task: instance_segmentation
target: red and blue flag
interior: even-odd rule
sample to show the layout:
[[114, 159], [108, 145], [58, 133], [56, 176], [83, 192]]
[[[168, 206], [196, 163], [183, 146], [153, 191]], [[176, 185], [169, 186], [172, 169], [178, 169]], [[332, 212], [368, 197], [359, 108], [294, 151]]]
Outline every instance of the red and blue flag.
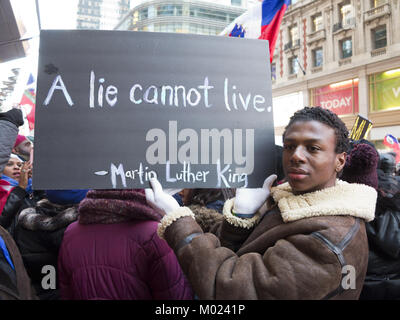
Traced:
[[32, 74], [30, 74], [27, 83], [26, 88], [23, 94], [20, 104], [24, 109], [25, 110], [30, 130], [34, 130], [35, 114], [35, 103], [36, 97], [35, 90], [36, 84], [35, 79]]
[[263, 0], [247, 10], [247, 11], [238, 17], [227, 27], [219, 34], [233, 37], [237, 37], [268, 40], [269, 42], [270, 61], [272, 62], [273, 54], [275, 47], [275, 45], [279, 32], [280, 25], [285, 12], [291, 1], [289, 0]]
[[384, 137], [383, 144], [385, 145], [392, 149], [396, 154], [396, 163], [399, 162], [400, 162], [400, 146], [399, 142], [397, 138], [390, 134], [388, 134]]

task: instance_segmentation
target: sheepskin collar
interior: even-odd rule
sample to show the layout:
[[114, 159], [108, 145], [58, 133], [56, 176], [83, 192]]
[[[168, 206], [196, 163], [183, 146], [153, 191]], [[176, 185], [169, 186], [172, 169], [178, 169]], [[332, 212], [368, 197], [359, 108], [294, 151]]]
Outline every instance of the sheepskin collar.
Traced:
[[283, 221], [288, 222], [295, 221], [304, 218], [318, 216], [341, 215], [348, 215], [364, 219], [368, 222], [374, 220], [375, 209], [377, 194], [376, 190], [371, 187], [362, 184], [348, 183], [338, 179], [335, 186], [318, 191], [313, 192], [300, 195], [294, 195], [288, 182], [271, 189], [271, 194], [280, 209]]

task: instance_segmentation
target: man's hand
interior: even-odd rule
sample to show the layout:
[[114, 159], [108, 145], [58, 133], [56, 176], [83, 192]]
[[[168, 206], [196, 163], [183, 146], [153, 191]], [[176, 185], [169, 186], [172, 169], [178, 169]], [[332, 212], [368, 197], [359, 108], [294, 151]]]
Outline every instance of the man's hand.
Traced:
[[236, 191], [236, 195], [233, 209], [233, 213], [239, 217], [245, 218], [249, 218], [253, 217], [256, 212], [263, 204], [269, 196], [271, 187], [273, 183], [277, 178], [276, 174], [271, 175], [265, 180], [262, 188], [252, 188], [254, 189], [246, 188], [238, 188]]
[[31, 166], [30, 162], [24, 162], [21, 167], [21, 171], [19, 179], [19, 186], [24, 189], [26, 189], [28, 184], [28, 181], [30, 177], [32, 169], [32, 164]]
[[151, 178], [150, 181], [151, 189], [147, 188], [145, 191], [146, 199], [149, 205], [162, 214], [163, 216], [172, 212], [180, 207], [177, 201], [169, 194], [163, 191], [162, 186], [156, 178]]

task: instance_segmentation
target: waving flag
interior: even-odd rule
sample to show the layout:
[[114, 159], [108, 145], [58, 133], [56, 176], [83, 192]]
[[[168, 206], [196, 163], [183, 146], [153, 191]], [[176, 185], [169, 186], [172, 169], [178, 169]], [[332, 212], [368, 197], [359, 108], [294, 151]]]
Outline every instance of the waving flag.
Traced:
[[8, 197], [11, 192], [15, 187], [16, 186], [12, 186], [7, 180], [1, 179], [0, 180], [0, 213], [2, 212], [5, 204], [6, 204]]
[[276, 40], [278, 36], [280, 25], [284, 14], [291, 1], [289, 0], [263, 0], [238, 17], [227, 27], [219, 35], [257, 39], [269, 40], [270, 61], [272, 61]]
[[35, 112], [35, 80], [32, 74], [30, 74], [27, 84], [26, 90], [24, 92], [23, 96], [21, 100], [20, 105], [25, 109], [30, 130], [34, 130]]
[[396, 154], [396, 163], [399, 162], [400, 162], [400, 145], [397, 139], [397, 138], [390, 134], [388, 134], [384, 137], [383, 144], [393, 149]]

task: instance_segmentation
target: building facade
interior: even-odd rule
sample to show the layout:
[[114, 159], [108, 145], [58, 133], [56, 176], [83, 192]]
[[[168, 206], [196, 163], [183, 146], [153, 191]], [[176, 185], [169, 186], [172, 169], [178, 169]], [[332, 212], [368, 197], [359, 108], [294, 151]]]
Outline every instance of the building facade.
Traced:
[[85, 29], [108, 30], [112, 30], [119, 22], [129, 11], [130, 7], [130, 0], [79, 0], [78, 4], [77, 21], [77, 29]]
[[298, 0], [289, 7], [283, 19], [271, 66], [275, 132], [277, 143], [281, 143], [283, 130], [293, 112], [305, 106], [320, 106], [330, 109], [339, 115], [350, 130], [358, 114], [372, 121], [373, 125], [368, 137], [378, 148], [382, 148], [382, 140], [387, 133], [400, 138], [400, 33], [395, 30], [400, 30], [400, 0], [333, 0], [329, 1], [317, 0]]
[[116, 27], [117, 30], [145, 31], [160, 32], [187, 33], [210, 35], [216, 35], [222, 31], [227, 25], [246, 10], [247, 6], [255, 2], [247, 0], [218, 0], [214, 1], [200, 0], [151, 0], [149, 1], [142, 1], [132, 9]]

